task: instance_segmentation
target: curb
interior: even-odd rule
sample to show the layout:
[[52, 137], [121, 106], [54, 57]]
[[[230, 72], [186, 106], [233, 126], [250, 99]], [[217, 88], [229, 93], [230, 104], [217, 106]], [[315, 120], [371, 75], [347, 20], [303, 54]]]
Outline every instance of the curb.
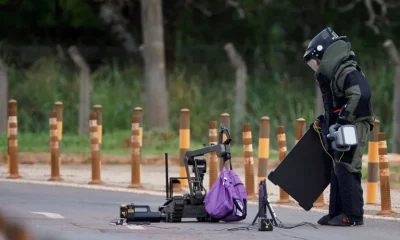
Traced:
[[[42, 185], [69, 187], [85, 189], [98, 190], [121, 192], [152, 195], [155, 196], [165, 196], [164, 192], [148, 190], [135, 189], [118, 187], [103, 185], [86, 185], [73, 183], [57, 182], [50, 182], [34, 180], [18, 179], [0, 179], [0, 182], [21, 183], [26, 183]], [[387, 216], [379, 216], [368, 214], [364, 214], [364, 218], [371, 219], [380, 220], [384, 220], [399, 221], [400, 223], [400, 218], [398, 218]], [[273, 208], [275, 207], [298, 210], [303, 210], [301, 207], [295, 206], [286, 205], [275, 203], [273, 203]], [[328, 213], [328, 210], [313, 208], [308, 212]], [[249, 200], [248, 203], [252, 205], [258, 205], [258, 201], [254, 200]]]

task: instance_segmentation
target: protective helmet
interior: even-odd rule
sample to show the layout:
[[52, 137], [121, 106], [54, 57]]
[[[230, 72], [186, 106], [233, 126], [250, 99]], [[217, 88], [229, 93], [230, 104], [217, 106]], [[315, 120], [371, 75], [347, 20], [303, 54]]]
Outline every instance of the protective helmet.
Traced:
[[311, 68], [315, 71], [317, 71], [319, 63], [322, 59], [325, 51], [332, 43], [336, 41], [339, 37], [330, 27], [327, 27], [315, 36], [310, 42], [303, 57], [303, 58]]

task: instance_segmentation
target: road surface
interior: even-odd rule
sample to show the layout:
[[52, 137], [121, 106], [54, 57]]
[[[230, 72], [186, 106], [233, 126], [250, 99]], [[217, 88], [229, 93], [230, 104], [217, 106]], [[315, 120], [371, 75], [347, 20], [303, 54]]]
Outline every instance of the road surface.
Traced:
[[[365, 240], [372, 239], [389, 240], [397, 239], [400, 234], [400, 221], [365, 219], [365, 225], [354, 227], [333, 227], [317, 225], [318, 229], [308, 225], [290, 229], [274, 228], [273, 232], [260, 232], [256, 229], [235, 231], [228, 231], [229, 228], [244, 227], [248, 226], [253, 220], [257, 210], [257, 205], [249, 205], [249, 213], [247, 218], [239, 223], [200, 223], [196, 221], [180, 223], [154, 223], [148, 226], [139, 226], [135, 225], [125, 226], [110, 225], [110, 221], [119, 217], [119, 206], [125, 203], [148, 204], [154, 212], [165, 201], [165, 197], [142, 194], [138, 194], [57, 186], [20, 183], [0, 182], [0, 212], [7, 216], [6, 220], [18, 222], [26, 226], [33, 239], [76, 240], [107, 239], [120, 240], [156, 239], [162, 240], [179, 239], [195, 240], [200, 239], [226, 240], [245, 239], [322, 239], [326, 240], [349, 239], [361, 239]], [[290, 226], [303, 222], [310, 222], [314, 224], [323, 214], [299, 210], [274, 207], [277, 216], [285, 225]]]

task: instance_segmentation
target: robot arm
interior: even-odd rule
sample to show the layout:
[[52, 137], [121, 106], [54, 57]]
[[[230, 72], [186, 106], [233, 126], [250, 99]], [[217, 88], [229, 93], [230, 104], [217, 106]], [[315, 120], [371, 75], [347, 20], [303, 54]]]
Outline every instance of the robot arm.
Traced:
[[[221, 128], [220, 133], [219, 140], [219, 144], [199, 149], [198, 150], [188, 151], [185, 154], [185, 158], [189, 160], [193, 158], [198, 156], [202, 156], [209, 153], [214, 152], [216, 152], [217, 157], [222, 158], [226, 161], [231, 159], [231, 152], [229, 144], [232, 140], [228, 131], [222, 123], [220, 127]], [[225, 132], [226, 136], [226, 140], [222, 143], [222, 137]]]

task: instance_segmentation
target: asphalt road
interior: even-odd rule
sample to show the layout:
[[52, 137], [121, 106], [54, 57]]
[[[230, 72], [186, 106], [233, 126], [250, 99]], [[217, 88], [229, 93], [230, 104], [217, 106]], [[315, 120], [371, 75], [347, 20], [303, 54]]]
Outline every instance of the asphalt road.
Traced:
[[[153, 223], [147, 226], [130, 225], [130, 226], [111, 225], [110, 221], [119, 217], [119, 208], [120, 204], [132, 202], [149, 205], [154, 212], [165, 201], [164, 197], [148, 195], [84, 189], [56, 186], [0, 182], [0, 211], [7, 216], [7, 220], [18, 222], [26, 226], [33, 239], [76, 240], [83, 239], [87, 240], [94, 239], [98, 240], [109, 239], [117, 240], [121, 239], [156, 239], [165, 240], [185, 238], [189, 240], [206, 239], [220, 240], [227, 239], [231, 240], [238, 239], [307, 239], [361, 239], [365, 240], [372, 239], [397, 239], [400, 234], [400, 221], [394, 221], [365, 219], [365, 225], [354, 227], [338, 227], [320, 226], [316, 229], [308, 225], [302, 226], [292, 229], [274, 228], [273, 232], [260, 232], [256, 229], [235, 231], [228, 231], [229, 228], [246, 227], [251, 223], [256, 213], [257, 206], [249, 204], [249, 215], [244, 221], [237, 223], [200, 223], [196, 221], [179, 223]], [[274, 207], [277, 216], [286, 226], [292, 226], [301, 222], [310, 222], [315, 224], [322, 214], [312, 212]]]

